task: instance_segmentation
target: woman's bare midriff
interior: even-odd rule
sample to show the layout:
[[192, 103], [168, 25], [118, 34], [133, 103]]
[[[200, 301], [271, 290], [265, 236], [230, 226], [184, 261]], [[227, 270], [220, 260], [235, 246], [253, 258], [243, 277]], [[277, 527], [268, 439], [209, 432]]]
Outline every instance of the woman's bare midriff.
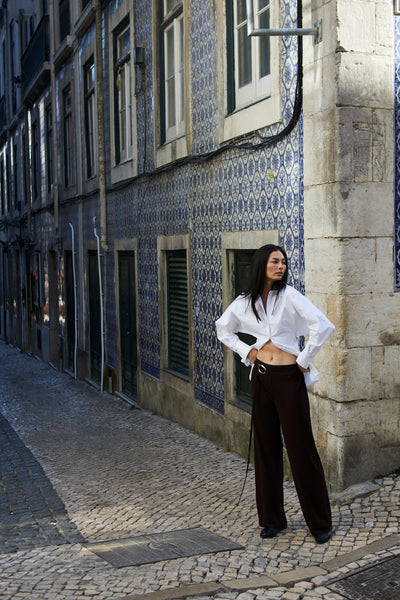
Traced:
[[296, 355], [291, 354], [278, 348], [269, 340], [258, 352], [257, 359], [267, 364], [280, 365], [287, 365], [296, 364]]

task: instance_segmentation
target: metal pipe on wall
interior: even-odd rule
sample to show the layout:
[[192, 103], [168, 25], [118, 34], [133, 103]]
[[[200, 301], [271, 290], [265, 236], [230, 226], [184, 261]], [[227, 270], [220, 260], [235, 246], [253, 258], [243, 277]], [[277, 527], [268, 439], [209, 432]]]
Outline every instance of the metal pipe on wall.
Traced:
[[74, 378], [77, 379], [77, 354], [78, 332], [78, 318], [77, 295], [77, 282], [76, 277], [75, 254], [75, 237], [74, 228], [71, 222], [69, 224], [72, 234], [72, 262], [73, 272], [74, 294], [74, 338], [75, 336], [74, 345]]
[[[96, 238], [97, 242], [98, 273], [99, 279], [99, 285], [100, 307], [100, 317], [101, 339], [101, 375], [100, 388], [103, 392], [104, 366], [104, 339], [105, 335], [104, 324], [104, 314], [103, 299], [102, 280], [101, 261], [100, 238], [97, 233], [96, 227], [94, 226], [94, 234]], [[94, 225], [95, 225], [96, 217], [93, 217]]]

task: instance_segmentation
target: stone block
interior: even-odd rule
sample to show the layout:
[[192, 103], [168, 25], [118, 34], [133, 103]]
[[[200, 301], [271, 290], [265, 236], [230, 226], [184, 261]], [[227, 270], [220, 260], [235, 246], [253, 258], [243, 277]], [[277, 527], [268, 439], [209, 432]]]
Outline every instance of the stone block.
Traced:
[[393, 26], [393, 5], [391, 0], [385, 0], [382, 2], [378, 2], [374, 3], [376, 12], [375, 19], [376, 34], [375, 35], [376, 45], [375, 50], [378, 54], [388, 56], [392, 61], [393, 53], [393, 39], [394, 35]]
[[372, 109], [368, 108], [361, 108], [358, 106], [346, 106], [338, 109], [338, 157], [337, 180], [341, 181], [356, 182], [364, 182], [372, 180]]
[[373, 398], [373, 388], [371, 378], [371, 348], [358, 348], [346, 351], [344, 369], [345, 371], [343, 393], [345, 402], [362, 399], [369, 399]]
[[309, 567], [305, 567], [292, 570], [292, 571], [280, 573], [272, 576], [273, 579], [280, 585], [288, 585], [322, 575], [326, 574], [326, 570], [322, 569], [321, 567], [315, 566], [311, 566]]
[[396, 534], [391, 534], [393, 535], [386, 536], [381, 539], [377, 540], [350, 552], [336, 557], [332, 559], [325, 561], [321, 566], [330, 572], [335, 571], [344, 566], [352, 562], [358, 561], [368, 555], [375, 554], [384, 550], [400, 544], [400, 536]]
[[[339, 105], [350, 106], [359, 106], [373, 108], [384, 108], [391, 109], [393, 106], [393, 66], [392, 61], [387, 60], [387, 56], [365, 55], [356, 53], [341, 53], [337, 55], [338, 99]], [[370, 85], [373, 80], [374, 85]]]
[[304, 87], [304, 102], [306, 109], [306, 114], [311, 115], [328, 110], [337, 104], [337, 87], [331, 84], [335, 80], [336, 66], [336, 55], [333, 49], [332, 52], [319, 58], [312, 57], [312, 62], [304, 65], [304, 78], [307, 83]]
[[342, 51], [349, 52], [373, 53], [375, 46], [375, 3], [369, 2], [363, 2], [359, 0], [346, 0], [346, 2], [338, 2], [337, 7], [338, 26], [337, 31], [338, 46]]
[[336, 194], [337, 234], [343, 237], [360, 237], [391, 236], [393, 229], [393, 183], [375, 183], [371, 182], [357, 183], [339, 182], [334, 189]]
[[336, 177], [336, 164], [337, 158], [336, 137], [335, 133], [336, 127], [336, 109], [332, 109], [309, 115], [305, 113], [304, 120], [304, 139], [310, 141], [307, 145], [307, 152], [304, 153], [304, 177], [306, 186], [314, 185], [318, 185], [335, 181]]
[[[363, 401], [338, 404], [330, 407], [330, 416], [332, 423], [326, 433], [326, 446], [321, 454], [328, 473], [328, 477], [332, 484], [332, 490], [340, 491], [349, 486], [389, 472], [398, 467], [400, 458], [399, 409], [399, 402], [381, 400], [377, 401]], [[321, 427], [322, 420], [318, 423]]]
[[322, 186], [318, 185], [305, 187], [305, 232], [306, 236], [311, 238], [336, 237], [341, 234], [339, 233], [338, 210], [339, 206], [336, 197], [336, 184], [328, 184]]
[[340, 266], [339, 281], [339, 289], [345, 294], [363, 294], [372, 292], [374, 286], [375, 276], [375, 242], [374, 238], [357, 238], [347, 238], [343, 240], [340, 245], [340, 254], [343, 262]]
[[337, 179], [341, 181], [354, 182], [387, 182], [392, 183], [393, 179], [393, 114], [391, 109], [383, 109], [361, 108], [357, 106], [338, 108], [338, 164]]
[[400, 297], [395, 294], [374, 293], [374, 295], [370, 294], [351, 295], [345, 296], [345, 310], [347, 326], [346, 337], [346, 343], [348, 348], [375, 346], [385, 346], [390, 345], [395, 346], [400, 344], [400, 327], [398, 317], [400, 313]]
[[399, 374], [400, 356], [400, 342], [397, 337], [397, 333], [393, 332], [393, 338], [389, 329], [385, 334], [388, 344], [391, 340], [393, 343], [384, 347], [384, 359], [382, 364], [377, 359], [374, 365], [373, 377], [377, 394], [377, 397], [393, 398], [399, 400], [400, 398], [400, 378]]
[[223, 582], [224, 587], [232, 591], [246, 591], [251, 589], [264, 588], [275, 587], [277, 584], [273, 579], [267, 576], [260, 576], [258, 577], [253, 577], [238, 579], [231, 580], [227, 580]]
[[344, 380], [346, 375], [344, 358], [345, 354], [340, 348], [334, 346], [336, 342], [335, 338], [336, 332], [334, 332], [331, 338], [320, 351], [313, 361], [313, 363], [319, 372], [319, 381], [311, 387], [312, 392], [321, 399], [329, 398], [337, 401], [341, 401], [343, 397], [343, 392]]
[[393, 116], [393, 109], [385, 109], [374, 110], [372, 114], [372, 129], [373, 133], [372, 142], [373, 146], [372, 151], [373, 182], [387, 182], [393, 185], [394, 167], [394, 139]]
[[339, 283], [342, 276], [341, 245], [339, 240], [323, 238], [324, 239], [308, 239], [307, 220], [306, 215], [308, 210], [305, 210], [305, 286], [306, 290], [320, 293], [331, 294], [337, 293], [339, 289]]

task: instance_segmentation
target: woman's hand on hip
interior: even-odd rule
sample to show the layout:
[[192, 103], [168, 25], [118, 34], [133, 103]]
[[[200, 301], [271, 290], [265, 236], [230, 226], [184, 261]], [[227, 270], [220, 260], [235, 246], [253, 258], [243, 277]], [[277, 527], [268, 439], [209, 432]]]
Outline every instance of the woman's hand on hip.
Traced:
[[298, 368], [299, 368], [302, 373], [309, 372], [310, 370], [310, 368], [305, 368], [301, 366], [297, 363]]
[[247, 357], [250, 361], [253, 365], [256, 359], [258, 354], [258, 350], [254, 348], [252, 348], [249, 352], [247, 356]]

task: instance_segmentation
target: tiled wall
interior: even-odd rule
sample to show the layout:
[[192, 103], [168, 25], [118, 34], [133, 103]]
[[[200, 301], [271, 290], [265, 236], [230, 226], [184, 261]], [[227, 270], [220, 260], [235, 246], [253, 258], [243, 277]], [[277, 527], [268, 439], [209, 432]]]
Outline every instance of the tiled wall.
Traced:
[[[157, 236], [191, 232], [193, 298], [195, 374], [195, 393], [198, 400], [219, 411], [223, 411], [223, 384], [222, 349], [215, 335], [214, 321], [222, 312], [221, 232], [278, 229], [290, 260], [291, 282], [299, 289], [304, 290], [303, 213], [303, 194], [302, 119], [291, 134], [274, 146], [253, 151], [232, 149], [207, 162], [189, 164], [137, 184], [131, 188], [110, 197], [110, 229], [118, 239], [138, 237], [138, 269], [141, 357], [141, 370], [158, 378], [160, 370]], [[204, 0], [191, 3], [192, 107], [193, 155], [214, 150], [218, 147], [218, 111], [216, 89], [217, 40], [215, 2]], [[283, 125], [288, 122], [292, 114], [297, 65], [297, 44], [295, 39], [282, 42], [282, 105]], [[150, 50], [152, 37], [147, 1], [136, 2], [136, 37], [138, 45], [145, 45], [147, 70], [151, 68]], [[149, 127], [151, 101], [149, 96], [145, 102], [138, 99], [138, 138], [142, 144], [146, 133], [147, 150], [153, 147], [153, 127]], [[287, 27], [295, 23], [295, 2], [282, 3], [282, 20]], [[136, 75], [147, 80], [147, 94], [151, 93], [151, 75], [143, 72]], [[276, 126], [273, 131], [264, 130], [263, 135], [276, 133]], [[109, 360], [115, 361], [117, 357], [109, 356]], [[139, 152], [140, 157], [144, 151], [143, 145]]]
[[[290, 282], [304, 292], [302, 117], [294, 130], [278, 143], [252, 151], [232, 148], [207, 161], [194, 161], [164, 173], [143, 178], [107, 195], [107, 235], [109, 251], [103, 255], [106, 331], [106, 363], [115, 367], [118, 362], [116, 311], [114, 240], [137, 239], [139, 329], [141, 370], [156, 378], [160, 377], [159, 315], [157, 237], [190, 232], [191, 241], [195, 396], [197, 400], [221, 412], [224, 408], [222, 348], [216, 337], [214, 322], [222, 312], [221, 232], [278, 230], [289, 258]], [[218, 136], [217, 59], [217, 32], [216, 3], [212, 0], [191, 3], [191, 43], [193, 156], [219, 148]], [[135, 44], [145, 48], [146, 68], [135, 67], [137, 96], [138, 172], [154, 170], [154, 143], [151, 2], [139, 0], [135, 4]], [[282, 123], [260, 133], [271, 136], [288, 123], [292, 115], [297, 69], [297, 40], [286, 38], [281, 43], [281, 65]], [[98, 199], [93, 197], [82, 202], [83, 240], [94, 248], [93, 216], [97, 216], [97, 227], [100, 227]], [[72, 222], [78, 235], [79, 218], [76, 204], [61, 210], [61, 235], [68, 247], [71, 237], [68, 221]], [[284, 27], [295, 25], [296, 3], [290, 0], [281, 4], [281, 21]], [[81, 343], [88, 351], [87, 321], [82, 314]], [[109, 117], [110, 98], [106, 88], [105, 103], [105, 118]], [[80, 53], [90, 41], [90, 35], [81, 40]], [[111, 12], [118, 5], [117, 1], [108, 7]]]

